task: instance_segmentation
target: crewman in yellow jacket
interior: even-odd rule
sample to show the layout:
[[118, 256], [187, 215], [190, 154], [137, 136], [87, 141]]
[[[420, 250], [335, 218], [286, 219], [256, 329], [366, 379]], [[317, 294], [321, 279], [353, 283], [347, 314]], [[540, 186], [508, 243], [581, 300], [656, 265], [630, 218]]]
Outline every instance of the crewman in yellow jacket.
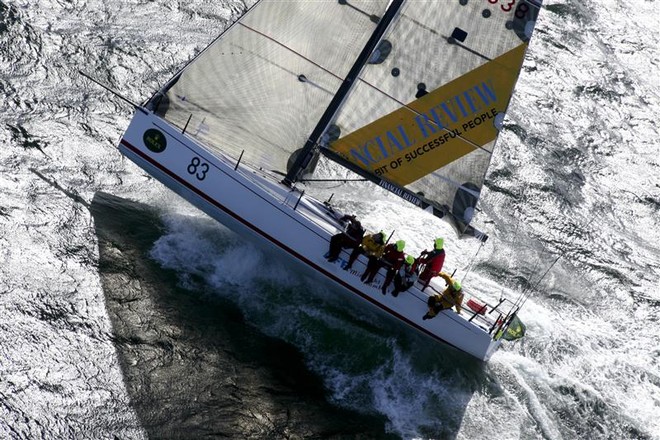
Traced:
[[350, 269], [360, 254], [366, 254], [371, 262], [372, 259], [378, 260], [382, 256], [385, 243], [385, 233], [382, 231], [374, 234], [366, 235], [359, 246], [354, 249], [350, 256], [347, 265], [343, 268], [346, 270]]
[[428, 302], [429, 311], [423, 316], [423, 320], [430, 319], [436, 316], [440, 311], [454, 307], [456, 308], [456, 312], [460, 314], [464, 296], [460, 282], [451, 278], [448, 274], [441, 272], [437, 275], [444, 279], [448, 287], [440, 294], [435, 294], [428, 298]]

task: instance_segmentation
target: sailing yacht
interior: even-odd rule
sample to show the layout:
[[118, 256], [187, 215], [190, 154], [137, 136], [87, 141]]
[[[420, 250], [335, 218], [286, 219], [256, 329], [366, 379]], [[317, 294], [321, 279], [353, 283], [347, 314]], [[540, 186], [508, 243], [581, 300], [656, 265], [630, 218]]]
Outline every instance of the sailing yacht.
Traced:
[[119, 145], [120, 152], [186, 200], [237, 233], [289, 259], [310, 274], [363, 305], [437, 340], [487, 362], [502, 342], [519, 312], [520, 300], [486, 301], [466, 295], [467, 305], [461, 314], [446, 309], [432, 319], [423, 320], [429, 295], [445, 289], [440, 277], [424, 290], [417, 284], [397, 297], [381, 294], [382, 273], [369, 286], [359, 280], [367, 261], [360, 257], [349, 272], [342, 268], [349, 255], [344, 251], [335, 263], [324, 259], [331, 236], [342, 231], [341, 213], [329, 203], [307, 196], [301, 181], [313, 174], [320, 155], [350, 170], [434, 216], [448, 220], [459, 235], [486, 241], [486, 236], [471, 224], [499, 131], [541, 6], [541, 0], [286, 0], [260, 0], [191, 61], [137, 110]]

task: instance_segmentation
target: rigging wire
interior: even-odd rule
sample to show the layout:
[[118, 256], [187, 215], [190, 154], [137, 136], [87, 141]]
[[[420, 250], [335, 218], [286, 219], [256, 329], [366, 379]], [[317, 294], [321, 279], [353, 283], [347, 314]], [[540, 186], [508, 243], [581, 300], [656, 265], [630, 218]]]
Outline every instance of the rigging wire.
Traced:
[[[461, 279], [461, 283], [463, 283], [472, 270], [474, 266], [477, 256], [484, 246], [485, 242], [481, 241], [480, 245], [468, 264], [465, 275]], [[520, 226], [521, 222], [519, 220], [516, 224], [513, 236], [514, 236], [514, 241], [517, 241]], [[525, 200], [525, 194], [528, 187], [524, 187], [522, 192], [519, 198], [524, 202]], [[509, 271], [511, 265], [509, 261], [507, 261], [506, 270]], [[499, 297], [503, 297], [504, 288], [503, 286]], [[515, 300], [518, 302], [519, 298]]]
[[339, 182], [343, 183], [348, 182], [360, 182], [369, 181], [369, 180], [365, 178], [355, 179], [342, 179], [332, 178], [334, 179], [326, 178], [328, 179], [322, 178], [318, 178], [320, 179], [301, 179], [298, 181], [303, 182]]
[[468, 276], [472, 269], [476, 260], [476, 258], [479, 253], [486, 243], [482, 241], [481, 240], [480, 245], [474, 255], [471, 259], [469, 264], [466, 270], [466, 272], [461, 279], [461, 283], [463, 284], [466, 277]]
[[[539, 279], [534, 285], [526, 288], [521, 295], [514, 304], [514, 309], [517, 305], [518, 310], [522, 307], [531, 296], [533, 292], [537, 291], [538, 287], [552, 269], [557, 263], [565, 254], [561, 252], [554, 260]], [[597, 217], [593, 216], [590, 220], [586, 221], [583, 225], [575, 228], [575, 230], [585, 230], [595, 221]], [[577, 234], [574, 234], [571, 239], [571, 240], [566, 243], [566, 245], [571, 245], [577, 238]]]
[[[520, 227], [521, 223], [520, 218], [516, 224], [515, 229], [513, 234], [514, 242], [517, 242], [520, 232]], [[527, 199], [526, 193], [529, 186], [524, 186], [520, 199], [524, 205]], [[525, 294], [525, 290], [522, 291], [520, 296], [519, 296], [514, 303], [514, 305], [520, 301]], [[507, 271], [509, 271], [511, 266], [510, 259], [507, 263]], [[503, 296], [504, 289], [503, 287], [500, 296]]]
[[[559, 254], [555, 259], [552, 264], [551, 264], [540, 278], [533, 287], [528, 289], [530, 291], [535, 291], [539, 285], [545, 277], [560, 259], [562, 258], [563, 254]], [[522, 307], [532, 294], [525, 294], [524, 292], [522, 296], [521, 294], [521, 298], [524, 297], [520, 303], [519, 307]]]

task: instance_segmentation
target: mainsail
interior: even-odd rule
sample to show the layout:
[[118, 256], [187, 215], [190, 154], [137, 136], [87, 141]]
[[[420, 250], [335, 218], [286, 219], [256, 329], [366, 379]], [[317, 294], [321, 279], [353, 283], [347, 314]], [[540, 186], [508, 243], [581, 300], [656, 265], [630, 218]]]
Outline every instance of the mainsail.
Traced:
[[151, 99], [148, 107], [216, 152], [286, 175], [289, 183], [300, 176], [300, 170], [319, 148], [322, 153], [420, 207], [451, 219], [461, 234], [479, 235], [470, 225], [501, 124], [517, 78], [540, 5], [540, 0], [445, 0], [441, 1], [335, 0], [261, 0]]
[[242, 161], [251, 165], [285, 174], [292, 154], [303, 146], [376, 26], [379, 18], [387, 10], [388, 0], [352, 1], [350, 7], [333, 0], [316, 1], [298, 0], [262, 0], [253, 7], [177, 75], [174, 80], [153, 97], [149, 105], [160, 116], [199, 140], [215, 152], [236, 158], [242, 155]]

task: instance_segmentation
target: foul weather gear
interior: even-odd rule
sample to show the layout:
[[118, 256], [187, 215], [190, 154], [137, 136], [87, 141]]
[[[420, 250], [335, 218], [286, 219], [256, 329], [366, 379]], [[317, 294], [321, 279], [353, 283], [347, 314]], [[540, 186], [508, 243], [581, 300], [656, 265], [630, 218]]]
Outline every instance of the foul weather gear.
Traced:
[[427, 287], [431, 279], [436, 276], [441, 272], [445, 258], [445, 252], [443, 248], [439, 250], [435, 249], [431, 251], [423, 251], [416, 261], [416, 266], [424, 265], [424, 268], [420, 274], [419, 279], [424, 285], [422, 289], [423, 290]]
[[389, 285], [396, 271], [400, 268], [404, 261], [405, 255], [403, 251], [399, 249], [399, 241], [395, 244], [389, 244], [384, 247], [383, 254], [381, 258], [372, 263], [371, 259], [362, 277], [363, 281], [370, 284], [381, 267], [386, 267], [387, 271], [385, 281], [382, 287], [383, 292], [385, 295], [387, 286]]
[[328, 261], [333, 262], [337, 260], [342, 249], [354, 249], [359, 246], [363, 238], [365, 231], [360, 222], [353, 216], [349, 215], [344, 215], [340, 220], [341, 223], [348, 222], [344, 231], [331, 237], [328, 255]]
[[403, 266], [399, 268], [394, 277], [394, 290], [392, 294], [395, 298], [400, 293], [405, 291], [412, 287], [418, 278], [418, 273], [417, 268], [413, 264], [414, 260], [411, 256], [410, 258], [406, 258], [406, 262]]
[[382, 255], [384, 248], [383, 232], [379, 232], [379, 233], [368, 235], [363, 238], [361, 245], [355, 248], [351, 254], [347, 266], [343, 269], [347, 270], [351, 268], [354, 262], [360, 254], [366, 254], [369, 258], [370, 262], [373, 259], [377, 260]]
[[448, 286], [441, 294], [437, 294], [430, 296], [427, 302], [429, 309], [422, 319], [426, 320], [434, 317], [441, 311], [455, 307], [457, 313], [460, 313], [462, 309], [462, 304], [464, 297], [462, 288], [457, 290], [454, 288], [455, 282], [448, 274], [444, 273], [437, 274], [444, 279]]

